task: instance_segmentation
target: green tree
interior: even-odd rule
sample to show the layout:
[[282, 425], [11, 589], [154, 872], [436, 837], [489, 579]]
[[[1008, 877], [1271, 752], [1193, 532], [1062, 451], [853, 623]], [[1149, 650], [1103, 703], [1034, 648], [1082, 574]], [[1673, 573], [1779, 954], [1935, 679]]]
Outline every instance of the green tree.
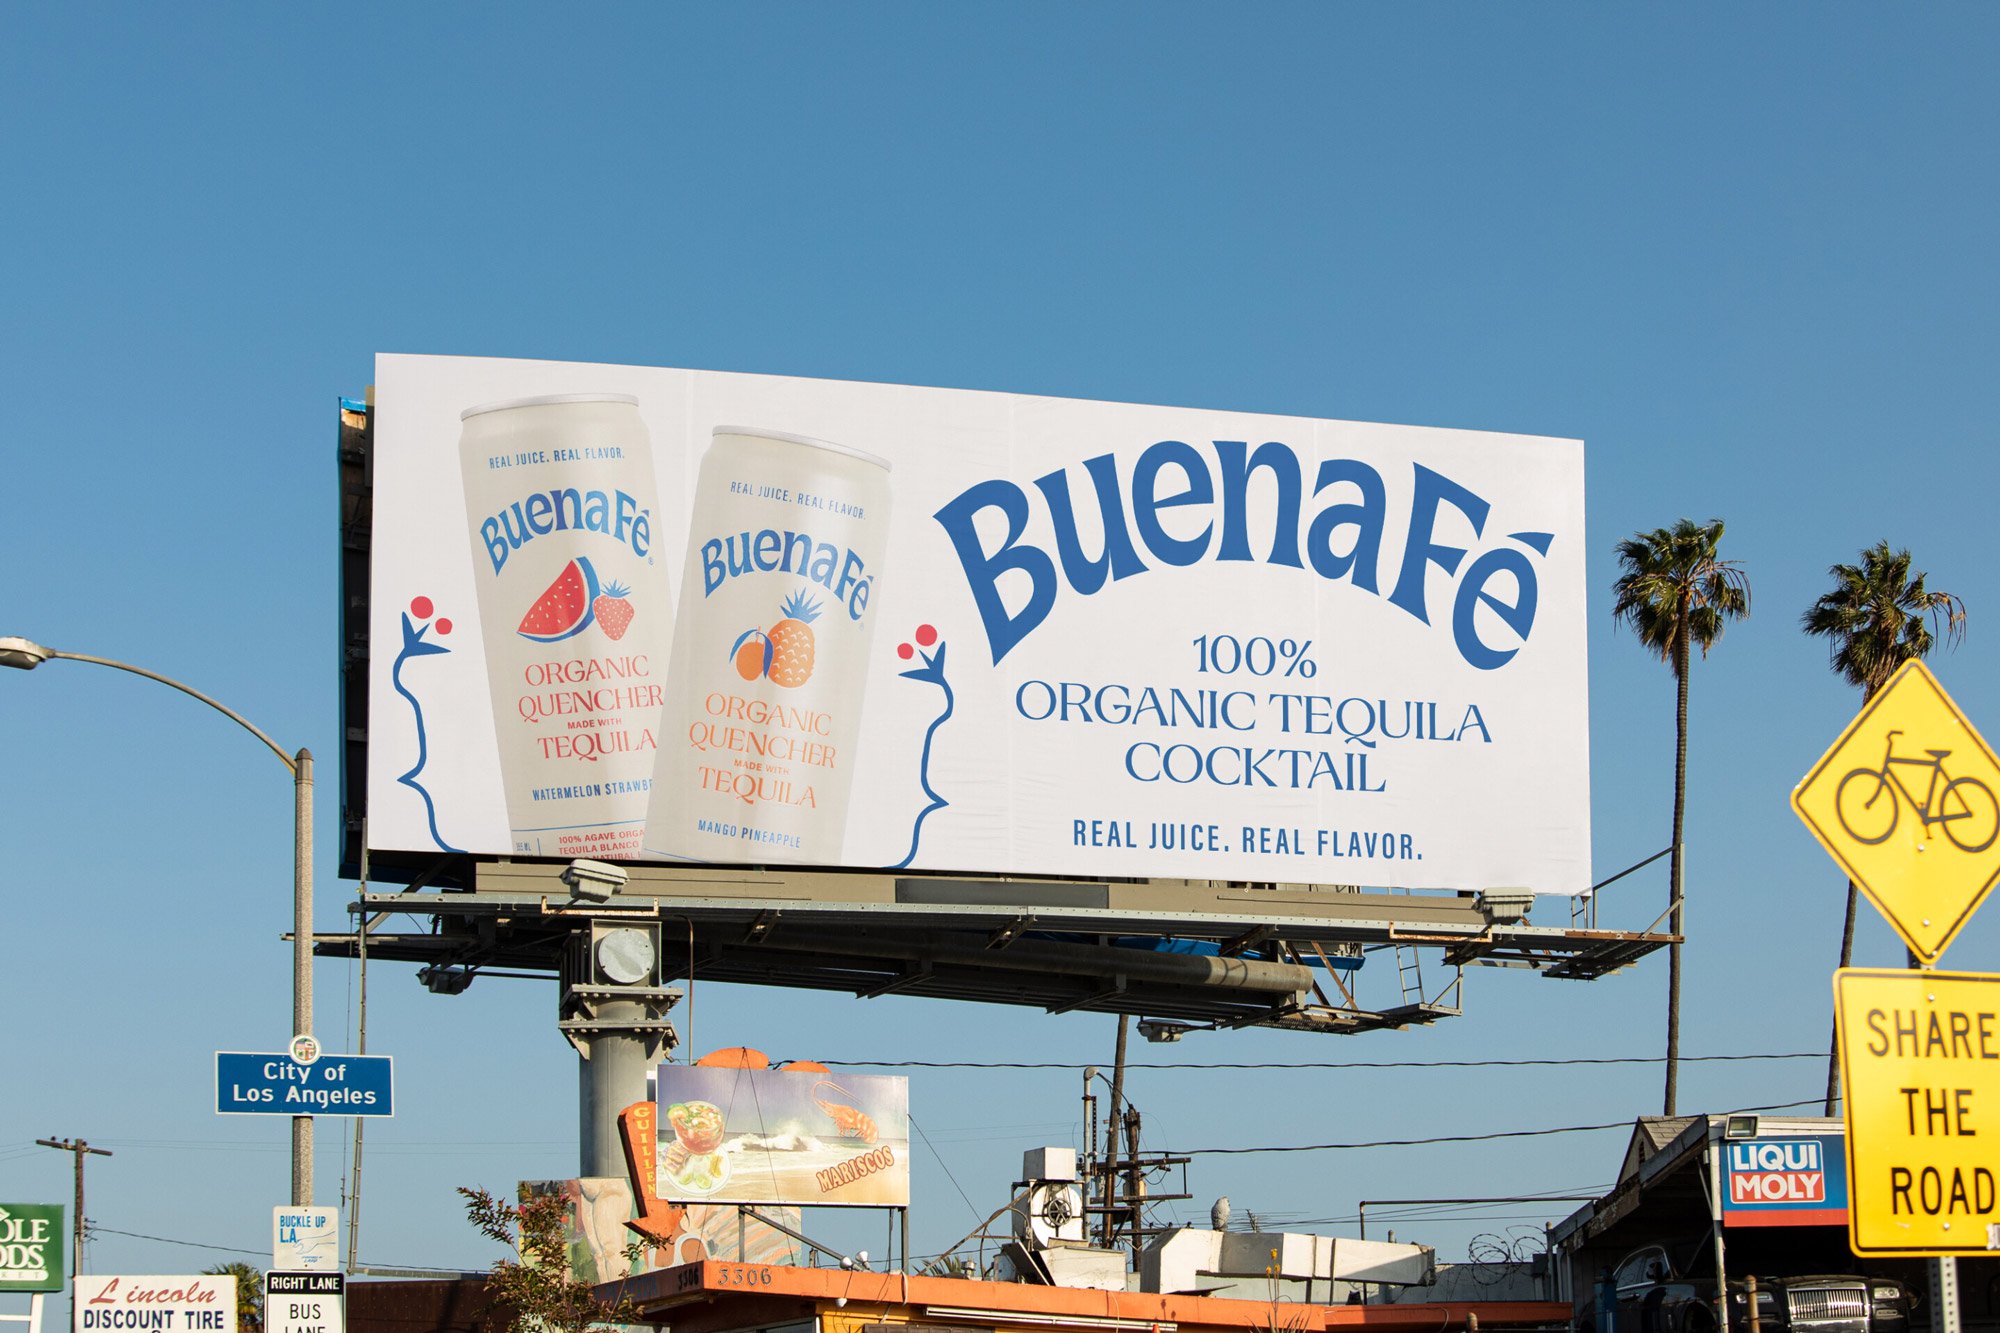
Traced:
[[[1633, 631], [1639, 642], [1671, 667], [1676, 679], [1676, 757], [1670, 855], [1670, 930], [1676, 937], [1683, 933], [1683, 833], [1685, 806], [1690, 650], [1698, 646], [1704, 658], [1721, 636], [1728, 621], [1749, 615], [1751, 586], [1738, 563], [1721, 559], [1718, 550], [1725, 526], [1718, 518], [1703, 526], [1683, 517], [1674, 526], [1638, 533], [1615, 548], [1621, 572], [1614, 584], [1614, 616]], [[1676, 1115], [1682, 945], [1670, 944], [1664, 1115]]]
[[[484, 1285], [496, 1301], [513, 1308], [512, 1333], [585, 1333], [589, 1330], [639, 1322], [628, 1300], [608, 1302], [598, 1297], [592, 1285], [577, 1278], [571, 1269], [568, 1234], [569, 1204], [560, 1194], [533, 1195], [517, 1205], [498, 1200], [484, 1189], [460, 1188], [470, 1221], [483, 1235], [515, 1251], [520, 1259], [495, 1262]], [[628, 1259], [644, 1254], [645, 1242], [636, 1242], [625, 1251]]]
[[236, 1282], [237, 1333], [262, 1333], [264, 1322], [264, 1279], [261, 1271], [244, 1262], [237, 1261], [215, 1265], [202, 1271], [207, 1275], [232, 1276]]
[[[1962, 601], [1953, 594], [1928, 590], [1924, 571], [1912, 572], [1909, 550], [1893, 551], [1886, 540], [1862, 551], [1859, 565], [1835, 564], [1828, 569], [1835, 586], [1816, 600], [1800, 618], [1803, 630], [1828, 641], [1831, 668], [1864, 692], [1864, 702], [1872, 698], [1904, 663], [1929, 655], [1942, 633], [1945, 644], [1952, 647], [1963, 637], [1966, 613]], [[1846, 907], [1838, 966], [1847, 967], [1851, 961], [1857, 897], [1856, 884], [1847, 882]], [[1836, 1039], [1831, 1041], [1824, 1115], [1833, 1116], [1840, 1094]]]

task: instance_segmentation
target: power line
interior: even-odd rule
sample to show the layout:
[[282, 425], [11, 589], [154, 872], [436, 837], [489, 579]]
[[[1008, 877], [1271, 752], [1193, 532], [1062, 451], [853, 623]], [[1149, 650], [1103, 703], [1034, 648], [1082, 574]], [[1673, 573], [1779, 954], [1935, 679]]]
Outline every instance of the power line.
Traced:
[[[1277, 1145], [1240, 1148], [1202, 1148], [1173, 1150], [1176, 1155], [1194, 1156], [1213, 1155], [1237, 1155], [1363, 1149], [1397, 1146], [1422, 1146], [1446, 1143], [1473, 1142], [1630, 1128], [1634, 1121], [1626, 1119], [1602, 1124], [1564, 1126], [1539, 1129], [1499, 1131], [1471, 1134], [1445, 1135], [1408, 1139], [1300, 1145]], [[1784, 1110], [1819, 1104], [1820, 1099], [1810, 1099], [1785, 1104], [1736, 1108], [1736, 1112], [1759, 1112]]]
[[979, 1217], [977, 1210], [949, 1167], [943, 1156], [937, 1149], [916, 1119], [912, 1117], [907, 1117], [911, 1126], [923, 1140], [954, 1187], [964, 1200], [975, 1218]]
[[[87, 1228], [91, 1234], [115, 1235], [130, 1238], [261, 1258], [269, 1258], [269, 1250], [255, 1250], [137, 1233], [99, 1226], [94, 1222], [89, 1222]], [[442, 1272], [469, 1271], [458, 1268], [433, 1265], [393, 1265], [412, 1271]], [[389, 1265], [377, 1265], [377, 1267], [393, 1267]]]
[[262, 1257], [268, 1257], [268, 1251], [263, 1251], [224, 1246], [149, 1235], [102, 1227], [93, 1222], [88, 1224], [88, 1230], [93, 1234], [115, 1235], [194, 1248]]
[[[1126, 1068], [1157, 1070], [1257, 1070], [1455, 1068], [1639, 1065], [1664, 1064], [1665, 1057], [1629, 1056], [1621, 1057], [1587, 1057], [1416, 1061], [1294, 1062], [1127, 1062]], [[964, 1061], [858, 1060], [824, 1059], [827, 1065], [860, 1068], [1049, 1070], [1076, 1071], [1090, 1066], [1087, 1062], [992, 1062]], [[1734, 1054], [1677, 1057], [1681, 1063], [1803, 1060], [1825, 1060], [1826, 1051], [1806, 1052]]]

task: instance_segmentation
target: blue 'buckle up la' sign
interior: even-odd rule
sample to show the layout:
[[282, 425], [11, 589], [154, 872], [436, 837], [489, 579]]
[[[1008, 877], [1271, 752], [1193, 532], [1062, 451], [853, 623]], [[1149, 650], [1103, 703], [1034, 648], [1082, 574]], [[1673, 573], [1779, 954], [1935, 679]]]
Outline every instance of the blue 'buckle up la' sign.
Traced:
[[311, 1064], [301, 1064], [286, 1053], [217, 1052], [216, 1057], [216, 1109], [218, 1114], [246, 1114], [391, 1116], [393, 1112], [392, 1058], [387, 1056], [323, 1055]]

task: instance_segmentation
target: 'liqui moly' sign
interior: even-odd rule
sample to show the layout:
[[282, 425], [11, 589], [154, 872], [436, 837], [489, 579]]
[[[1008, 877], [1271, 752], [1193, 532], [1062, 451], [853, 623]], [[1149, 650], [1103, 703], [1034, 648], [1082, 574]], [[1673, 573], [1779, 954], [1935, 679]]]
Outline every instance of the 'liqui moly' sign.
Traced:
[[1728, 1225], [1845, 1225], [1847, 1198], [1843, 1143], [1839, 1136], [1788, 1136], [1724, 1142], [1725, 1186], [1724, 1219]]

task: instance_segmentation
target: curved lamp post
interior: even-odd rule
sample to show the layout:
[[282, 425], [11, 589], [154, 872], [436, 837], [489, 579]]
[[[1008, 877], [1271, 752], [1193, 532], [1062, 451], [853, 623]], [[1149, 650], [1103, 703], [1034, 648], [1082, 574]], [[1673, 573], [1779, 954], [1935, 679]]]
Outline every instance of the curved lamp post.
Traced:
[[[0, 636], [0, 665], [28, 671], [51, 659], [78, 661], [117, 669], [162, 683], [201, 701], [243, 727], [269, 748], [292, 774], [295, 790], [293, 1033], [310, 1035], [312, 1028], [313, 877], [312, 864], [312, 755], [306, 748], [289, 755], [260, 729], [238, 713], [188, 685], [145, 668], [105, 658], [51, 649], [23, 638]], [[310, 1206], [313, 1196], [313, 1116], [292, 1117], [291, 1185], [293, 1206]]]

